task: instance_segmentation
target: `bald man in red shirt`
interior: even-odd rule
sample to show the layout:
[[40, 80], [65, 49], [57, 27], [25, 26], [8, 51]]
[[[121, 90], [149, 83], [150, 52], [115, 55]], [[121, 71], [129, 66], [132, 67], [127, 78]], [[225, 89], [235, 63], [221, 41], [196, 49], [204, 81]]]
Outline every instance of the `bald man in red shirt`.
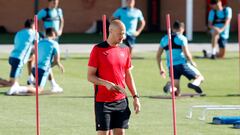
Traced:
[[119, 20], [114, 20], [110, 23], [109, 30], [109, 36], [107, 40], [101, 43], [94, 46], [90, 55], [88, 66], [88, 80], [94, 84], [95, 92], [95, 106], [96, 124], [96, 128], [98, 135], [108, 135], [111, 129], [115, 135], [125, 135], [125, 131], [128, 127], [128, 123], [131, 113], [128, 105], [128, 101], [127, 96], [125, 90], [125, 84], [126, 84], [133, 98], [133, 104], [135, 113], [140, 113], [140, 103], [139, 98], [132, 75], [131, 70], [132, 68], [130, 50], [126, 45], [121, 44], [125, 36], [126, 32], [124, 24]]

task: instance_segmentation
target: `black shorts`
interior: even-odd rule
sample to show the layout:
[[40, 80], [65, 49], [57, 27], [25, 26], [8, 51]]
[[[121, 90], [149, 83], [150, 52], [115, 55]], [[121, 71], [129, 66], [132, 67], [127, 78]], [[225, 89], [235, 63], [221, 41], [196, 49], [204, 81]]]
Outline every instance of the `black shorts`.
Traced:
[[219, 49], [220, 48], [225, 48], [228, 41], [228, 40], [220, 36], [218, 40]]
[[[197, 78], [195, 77], [201, 74], [200, 73], [195, 67], [188, 63], [185, 64], [174, 65], [173, 67], [174, 75], [174, 79], [179, 80], [182, 75], [183, 75], [190, 80]], [[170, 72], [169, 75], [170, 77]]]
[[128, 105], [128, 101], [127, 98], [114, 102], [95, 102], [95, 107], [96, 125], [96, 130], [105, 131], [110, 130], [116, 128], [121, 128], [126, 129], [128, 128], [128, 124], [131, 112]]

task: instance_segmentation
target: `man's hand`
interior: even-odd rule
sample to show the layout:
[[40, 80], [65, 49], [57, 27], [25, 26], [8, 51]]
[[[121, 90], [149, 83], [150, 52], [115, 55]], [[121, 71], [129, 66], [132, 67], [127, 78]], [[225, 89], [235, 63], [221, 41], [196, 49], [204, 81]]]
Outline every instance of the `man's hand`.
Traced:
[[60, 63], [59, 62], [58, 66], [60, 69], [63, 74], [65, 71], [64, 66]]
[[195, 67], [197, 67], [197, 64], [193, 61], [189, 63], [191, 64], [191, 65]]
[[160, 74], [165, 80], [166, 76], [166, 73], [164, 69], [163, 68], [160, 72]]
[[133, 101], [133, 105], [135, 113], [138, 114], [139, 113], [141, 109], [141, 105], [138, 97], [135, 97]]
[[140, 32], [136, 31], [133, 35], [136, 37], [140, 35]]

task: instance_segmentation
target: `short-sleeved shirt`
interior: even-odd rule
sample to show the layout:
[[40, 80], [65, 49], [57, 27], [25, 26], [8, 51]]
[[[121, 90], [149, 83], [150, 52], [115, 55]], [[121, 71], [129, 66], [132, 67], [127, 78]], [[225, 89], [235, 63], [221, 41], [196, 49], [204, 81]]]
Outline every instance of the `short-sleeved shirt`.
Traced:
[[38, 45], [38, 68], [42, 69], [46, 71], [48, 71], [52, 64], [54, 56], [60, 53], [59, 48], [59, 44], [54, 40], [48, 39], [44, 39], [40, 41]]
[[[230, 7], [226, 7], [222, 10], [210, 10], [208, 18], [209, 23], [210, 22], [214, 22], [214, 19], [216, 19], [215, 16], [218, 18], [224, 20], [233, 18], [232, 17], [232, 9]], [[228, 39], [229, 37], [230, 25], [231, 24], [227, 25], [223, 32], [219, 35], [225, 39]], [[214, 26], [220, 28], [224, 26], [224, 23], [218, 23], [214, 24]]]
[[[131, 59], [129, 49], [126, 45], [116, 46], [117, 47], [110, 46], [106, 41], [96, 45], [95, 45], [91, 52], [89, 61], [88, 66], [92, 67], [97, 68], [97, 76], [102, 79], [112, 82], [117, 85], [122, 86], [120, 87], [125, 88], [125, 78], [126, 70], [127, 70], [132, 67], [131, 66]], [[96, 102], [112, 102], [120, 100], [126, 98], [126, 96], [122, 93], [118, 91], [112, 91], [108, 90], [105, 86], [99, 85], [95, 85], [95, 98]]]
[[60, 22], [63, 17], [63, 12], [61, 8], [54, 8], [52, 9], [48, 8], [48, 13], [50, 17], [51, 18], [47, 21], [44, 21], [43, 19], [47, 16], [47, 10], [45, 9], [40, 10], [38, 13], [38, 19], [41, 20], [43, 20], [45, 29], [50, 28], [54, 28], [58, 33], [60, 26]]
[[[172, 36], [172, 51], [173, 65], [176, 65], [183, 64], [187, 63], [187, 60], [182, 50], [182, 46], [187, 46], [188, 44], [187, 38], [184, 35], [180, 34], [175, 34], [173, 35]], [[163, 48], [169, 47], [168, 46], [168, 37], [167, 35], [163, 37], [160, 42], [160, 47]], [[170, 61], [169, 50], [164, 49], [165, 51], [166, 56], [167, 60], [167, 66], [170, 67]]]
[[14, 41], [14, 48], [11, 53], [10, 56], [11, 57], [16, 58], [20, 60], [20, 64], [25, 64], [28, 60], [33, 46], [36, 35], [35, 34], [36, 32], [34, 30], [30, 29], [24, 29], [20, 30], [15, 36]]
[[138, 21], [144, 20], [143, 14], [142, 14], [141, 10], [137, 9], [138, 8], [134, 8], [122, 7], [124, 8], [119, 8], [113, 13], [113, 17], [115, 18], [119, 18], [125, 25], [126, 29], [127, 36], [128, 35], [132, 36], [136, 31], [137, 29]]

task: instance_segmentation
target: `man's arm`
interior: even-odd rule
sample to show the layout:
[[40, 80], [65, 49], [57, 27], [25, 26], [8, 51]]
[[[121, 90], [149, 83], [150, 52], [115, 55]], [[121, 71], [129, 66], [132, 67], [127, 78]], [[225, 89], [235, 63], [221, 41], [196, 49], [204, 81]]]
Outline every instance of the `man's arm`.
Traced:
[[54, 56], [54, 60], [52, 66], [53, 66], [57, 65], [60, 69], [63, 74], [64, 71], [64, 66], [61, 64], [60, 59], [60, 54], [58, 53]]
[[88, 71], [87, 78], [88, 76], [88, 81], [91, 82], [96, 85], [100, 85], [104, 86], [109, 90], [117, 90], [116, 86], [117, 87], [114, 83], [113, 83], [106, 80], [104, 80], [96, 76], [97, 68], [89, 66], [88, 67]]
[[163, 50], [164, 52], [163, 48], [159, 47], [158, 51], [157, 52], [156, 58], [158, 67], [159, 68], [160, 74], [163, 78], [166, 78], [166, 73], [163, 66], [162, 61], [162, 57], [161, 59], [162, 56]]
[[139, 26], [137, 30], [134, 35], [136, 36], [136, 37], [140, 35], [140, 34], [143, 30], [145, 26], [146, 23], [144, 19], [140, 21]]
[[133, 103], [134, 109], [136, 114], [140, 112], [141, 107], [138, 95], [135, 84], [131, 71], [131, 67], [130, 69], [127, 69], [126, 72], [126, 76], [125, 81], [128, 88], [130, 92], [133, 97], [134, 101], [133, 99]]
[[64, 25], [64, 19], [63, 16], [60, 20], [60, 27], [58, 32], [58, 36], [61, 36], [63, 31]]
[[192, 56], [188, 48], [188, 46], [183, 46], [182, 48], [185, 56], [186, 56], [187, 59], [190, 63], [191, 64], [196, 67], [197, 66], [195, 62], [193, 61]]

